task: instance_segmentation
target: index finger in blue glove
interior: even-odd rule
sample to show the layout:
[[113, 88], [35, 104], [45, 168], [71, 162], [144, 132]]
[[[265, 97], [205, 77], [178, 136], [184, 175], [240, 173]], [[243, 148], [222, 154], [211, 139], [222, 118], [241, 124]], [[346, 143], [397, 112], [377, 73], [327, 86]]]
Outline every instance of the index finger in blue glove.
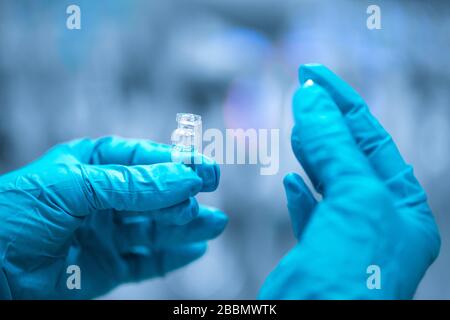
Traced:
[[327, 93], [319, 85], [308, 82], [307, 86], [303, 86], [295, 92], [293, 102], [293, 108], [295, 124], [291, 138], [294, 153], [303, 166], [318, 192], [332, 191], [335, 186], [342, 192], [340, 187], [344, 185], [361, 186], [365, 180], [375, 180], [374, 174], [366, 158], [357, 146], [346, 125], [339, 109]]
[[182, 202], [198, 193], [203, 185], [202, 179], [191, 169], [180, 163], [163, 163], [154, 165], [132, 166], [110, 165], [106, 166], [86, 165], [78, 165], [71, 169], [81, 188], [81, 198], [76, 194], [64, 192], [59, 192], [60, 196], [68, 205], [67, 211], [75, 215], [83, 215], [96, 210], [113, 209], [119, 211], [149, 211], [171, 206]]
[[375, 171], [380, 178], [387, 182], [391, 190], [396, 197], [407, 203], [422, 203], [426, 201], [425, 193], [419, 183], [414, 176], [411, 166], [406, 164], [392, 138], [370, 112], [366, 104], [359, 94], [344, 81], [323, 65], [315, 64], [310, 65], [304, 65], [300, 67], [299, 74], [300, 83], [305, 83], [309, 78], [326, 90], [330, 95], [343, 114], [347, 125], [360, 149], [364, 152]]

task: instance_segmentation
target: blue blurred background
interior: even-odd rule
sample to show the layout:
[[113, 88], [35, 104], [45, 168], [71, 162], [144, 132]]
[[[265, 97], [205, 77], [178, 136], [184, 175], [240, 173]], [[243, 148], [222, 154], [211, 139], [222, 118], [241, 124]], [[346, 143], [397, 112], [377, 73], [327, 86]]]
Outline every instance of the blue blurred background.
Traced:
[[[443, 245], [440, 257], [429, 270], [418, 290], [416, 298], [450, 299], [450, 142], [450, 32], [450, 1], [387, 1], [341, 0], [337, 1], [281, 0], [70, 0], [0, 0], [0, 173], [23, 166], [56, 143], [83, 136], [95, 137], [112, 134], [128, 137], [144, 138], [169, 143], [177, 112], [192, 112], [202, 115], [204, 128], [280, 128], [280, 172], [273, 176], [261, 176], [257, 165], [223, 165], [221, 185], [216, 193], [200, 196], [203, 202], [223, 209], [230, 217], [230, 224], [223, 236], [212, 242], [206, 256], [188, 267], [170, 274], [163, 278], [120, 287], [102, 298], [138, 299], [161, 298], [217, 299], [254, 298], [265, 277], [294, 243], [285, 202], [282, 178], [288, 171], [301, 171], [290, 150], [289, 137], [292, 124], [290, 112], [291, 95], [297, 84], [297, 68], [302, 63], [317, 62], [327, 65], [353, 85], [367, 101], [373, 112], [392, 134], [405, 158], [414, 165], [416, 174], [427, 191], [442, 234]], [[66, 7], [74, 3], [81, 7], [81, 30], [67, 30], [66, 25]], [[381, 7], [382, 30], [368, 30], [366, 9], [372, 3]]]

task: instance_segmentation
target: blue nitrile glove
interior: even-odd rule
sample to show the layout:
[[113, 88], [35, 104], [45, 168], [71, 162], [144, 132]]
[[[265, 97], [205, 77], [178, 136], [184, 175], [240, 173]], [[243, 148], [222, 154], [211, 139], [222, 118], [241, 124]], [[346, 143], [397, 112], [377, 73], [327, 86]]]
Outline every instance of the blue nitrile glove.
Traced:
[[[206, 240], [214, 238], [222, 232], [227, 222], [227, 216], [215, 209], [198, 206], [194, 196], [201, 191], [214, 191], [219, 181], [219, 167], [211, 160], [204, 158], [204, 163], [193, 166], [194, 170], [183, 164], [171, 162], [171, 147], [142, 140], [129, 140], [108, 137], [97, 140], [84, 139], [56, 146], [40, 159], [21, 169], [0, 177], [0, 295], [4, 298], [92, 298], [105, 293], [120, 284], [163, 275], [200, 257], [206, 250]], [[78, 265], [81, 272], [81, 289], [68, 289], [67, 280], [73, 273], [66, 273], [69, 265]]]
[[[267, 279], [260, 292], [260, 299], [407, 299], [412, 298], [419, 283], [427, 269], [437, 256], [440, 248], [440, 237], [424, 191], [414, 176], [412, 167], [405, 163], [391, 137], [370, 113], [362, 98], [348, 85], [322, 65], [305, 65], [300, 68], [300, 81], [303, 85], [295, 94], [293, 101], [295, 124], [292, 134], [292, 147], [297, 158], [303, 166], [315, 189], [323, 195], [323, 199], [318, 203], [298, 174], [288, 174], [284, 181], [288, 202], [288, 206], [298, 243], [283, 259]], [[367, 269], [371, 264], [380, 267], [378, 274], [376, 267]]]

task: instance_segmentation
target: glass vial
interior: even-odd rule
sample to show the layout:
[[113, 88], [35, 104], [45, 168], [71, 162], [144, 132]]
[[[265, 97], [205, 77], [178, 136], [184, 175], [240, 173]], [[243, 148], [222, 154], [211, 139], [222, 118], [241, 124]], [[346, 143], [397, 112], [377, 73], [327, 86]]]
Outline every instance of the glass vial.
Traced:
[[173, 150], [177, 153], [188, 153], [199, 152], [201, 145], [202, 127], [202, 123], [201, 116], [193, 114], [187, 113], [177, 113], [176, 119], [177, 123], [177, 129], [173, 131], [171, 138], [172, 146]]

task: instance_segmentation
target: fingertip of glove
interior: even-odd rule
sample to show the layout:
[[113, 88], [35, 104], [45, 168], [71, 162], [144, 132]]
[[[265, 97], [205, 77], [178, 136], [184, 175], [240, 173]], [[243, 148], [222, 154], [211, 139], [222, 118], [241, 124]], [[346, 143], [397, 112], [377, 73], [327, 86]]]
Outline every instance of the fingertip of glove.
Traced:
[[189, 251], [192, 257], [198, 258], [202, 256], [206, 253], [208, 246], [206, 242], [197, 242], [199, 243], [194, 243], [190, 245]]
[[216, 161], [212, 160], [213, 162], [212, 167], [213, 165], [214, 175], [214, 182], [212, 185], [211, 191], [213, 191], [217, 189], [220, 182], [220, 168]]
[[283, 183], [286, 189], [290, 191], [300, 191], [298, 181], [298, 175], [294, 173], [289, 173], [284, 177], [283, 182]]
[[304, 115], [310, 114], [314, 114], [314, 120], [321, 114], [322, 115], [331, 111], [333, 112], [338, 109], [335, 103], [325, 89], [312, 80], [307, 80], [302, 87], [298, 88], [294, 94], [293, 99], [293, 103], [292, 105], [295, 123], [299, 123], [303, 119], [311, 119], [309, 118], [305, 118]]
[[212, 159], [202, 155], [202, 160], [201, 164], [195, 166], [195, 172], [199, 175], [203, 182], [202, 190], [200, 191], [206, 192], [210, 192], [215, 191], [218, 187], [220, 180], [220, 168], [216, 161]]
[[297, 121], [299, 116], [306, 111], [312, 110], [314, 103], [315, 98], [320, 92], [319, 86], [318, 86], [311, 80], [307, 80], [304, 85], [298, 88], [295, 92], [293, 96], [292, 105], [294, 116], [294, 120]]
[[298, 78], [301, 84], [305, 83], [308, 79], [317, 80], [315, 79], [317, 74], [326, 70], [328, 69], [323, 65], [318, 63], [309, 63], [307, 64], [303, 64], [299, 67], [298, 74]]
[[229, 220], [228, 216], [224, 213], [222, 211], [216, 210], [215, 215], [216, 224], [219, 230], [224, 230], [227, 225]]
[[210, 207], [204, 206], [202, 206], [200, 210], [203, 212], [200, 215], [207, 223], [210, 226], [211, 230], [214, 230], [213, 235], [214, 238], [224, 231], [229, 221], [228, 217], [225, 213], [218, 209]]

